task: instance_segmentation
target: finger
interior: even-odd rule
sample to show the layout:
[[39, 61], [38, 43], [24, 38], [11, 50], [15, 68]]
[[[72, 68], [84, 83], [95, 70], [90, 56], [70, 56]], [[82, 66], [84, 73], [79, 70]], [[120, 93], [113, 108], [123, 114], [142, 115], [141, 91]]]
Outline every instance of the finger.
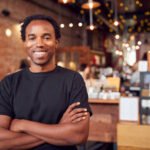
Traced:
[[86, 119], [86, 117], [81, 117], [79, 118], [78, 118], [72, 121], [72, 123], [76, 123]]
[[76, 102], [76, 103], [71, 104], [68, 108], [66, 112], [67, 113], [71, 112], [74, 108], [80, 105], [80, 102]]
[[80, 113], [84, 112], [82, 113], [87, 112], [87, 109], [85, 108], [77, 108], [75, 109], [70, 112], [70, 116], [72, 116], [76, 114]]
[[71, 117], [71, 121], [76, 120], [78, 118], [86, 117], [88, 113], [86, 112], [82, 113], [80, 113], [76, 114]]

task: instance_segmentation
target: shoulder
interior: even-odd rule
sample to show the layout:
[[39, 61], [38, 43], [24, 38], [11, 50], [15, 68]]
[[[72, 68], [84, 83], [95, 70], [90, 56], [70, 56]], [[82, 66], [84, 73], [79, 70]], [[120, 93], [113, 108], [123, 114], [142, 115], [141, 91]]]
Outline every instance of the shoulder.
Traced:
[[24, 70], [25, 69], [19, 69], [21, 70], [16, 70], [15, 72], [7, 74], [1, 81], [1, 83], [10, 83], [14, 80], [18, 78], [19, 78], [19, 76], [23, 74]]
[[68, 78], [73, 78], [77, 79], [75, 78], [81, 79], [82, 79], [82, 78], [81, 74], [76, 71], [71, 70], [67, 68], [65, 68], [58, 66], [59, 73], [61, 73]]

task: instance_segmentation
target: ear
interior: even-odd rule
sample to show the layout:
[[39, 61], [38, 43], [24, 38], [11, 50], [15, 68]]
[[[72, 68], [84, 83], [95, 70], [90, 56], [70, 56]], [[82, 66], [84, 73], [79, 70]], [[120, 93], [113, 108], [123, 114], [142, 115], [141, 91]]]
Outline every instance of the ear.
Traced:
[[55, 48], [57, 49], [60, 41], [59, 41], [57, 38], [55, 42], [56, 44]]

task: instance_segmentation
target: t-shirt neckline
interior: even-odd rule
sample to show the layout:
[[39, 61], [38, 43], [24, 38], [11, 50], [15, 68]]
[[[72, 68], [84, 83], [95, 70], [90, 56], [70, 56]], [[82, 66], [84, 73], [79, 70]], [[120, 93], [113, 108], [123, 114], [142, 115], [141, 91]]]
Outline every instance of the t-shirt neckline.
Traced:
[[46, 76], [55, 72], [58, 70], [59, 66], [56, 65], [56, 66], [53, 70], [45, 72], [31, 72], [29, 68], [26, 68], [26, 72], [30, 75], [33, 76], [37, 77], [36, 76], [40, 77], [38, 76]]

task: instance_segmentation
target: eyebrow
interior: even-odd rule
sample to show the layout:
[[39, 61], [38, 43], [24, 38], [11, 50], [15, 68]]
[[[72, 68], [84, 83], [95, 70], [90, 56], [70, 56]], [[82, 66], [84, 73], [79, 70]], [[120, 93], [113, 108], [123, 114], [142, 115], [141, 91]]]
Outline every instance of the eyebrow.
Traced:
[[45, 33], [41, 36], [52, 36], [51, 33]]

